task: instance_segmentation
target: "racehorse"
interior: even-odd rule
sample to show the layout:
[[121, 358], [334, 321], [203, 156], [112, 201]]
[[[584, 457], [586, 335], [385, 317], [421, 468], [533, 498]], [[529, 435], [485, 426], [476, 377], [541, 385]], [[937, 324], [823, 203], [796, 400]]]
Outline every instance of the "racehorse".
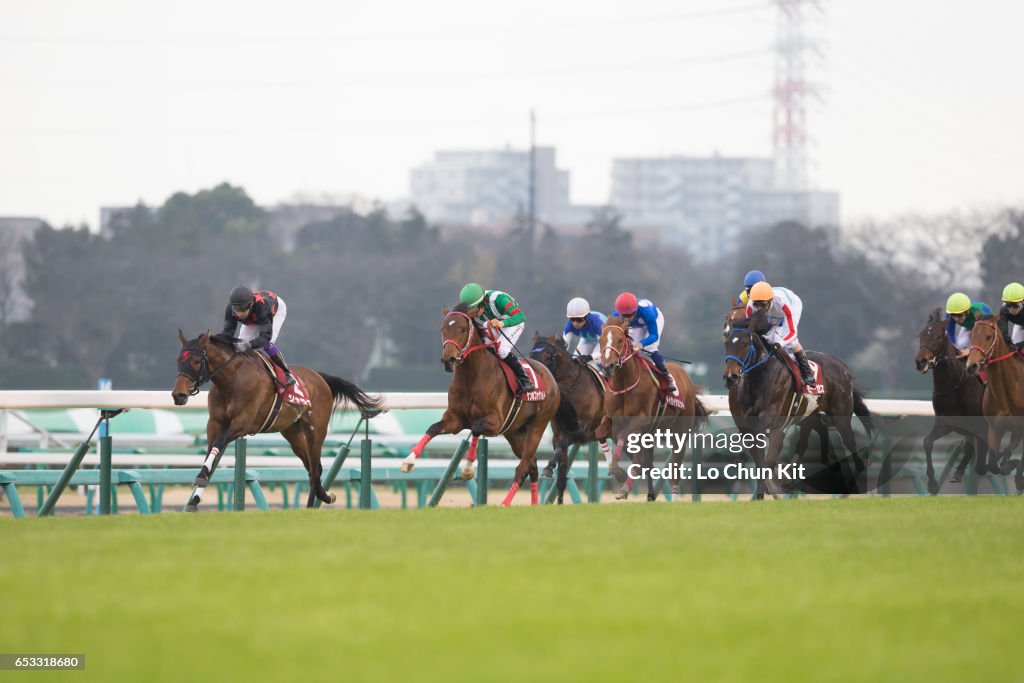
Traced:
[[[568, 404], [564, 411], [573, 411], [577, 428], [575, 435], [561, 426], [557, 414], [552, 426], [554, 455], [544, 470], [543, 476], [550, 477], [557, 462], [565, 461], [567, 450], [570, 443], [584, 444], [599, 440], [603, 450], [608, 451], [605, 441], [610, 435], [610, 422], [605, 414], [604, 405], [606, 393], [605, 385], [588, 367], [584, 358], [574, 359], [569, 353], [563, 339], [555, 335], [545, 338], [535, 332], [530, 358], [544, 365], [552, 374], [559, 386], [562, 402]], [[559, 504], [561, 504], [567, 477], [568, 466], [559, 466], [556, 483]]]
[[[877, 424], [864, 403], [862, 394], [855, 385], [852, 373], [842, 360], [826, 354], [808, 351], [808, 357], [820, 365], [824, 374], [824, 391], [818, 398], [816, 407], [811, 411], [811, 399], [798, 393], [794, 386], [794, 378], [786, 361], [778, 356], [783, 352], [768, 348], [761, 335], [768, 324], [763, 312], [747, 318], [745, 308], [738, 305], [727, 314], [723, 334], [726, 356], [724, 378], [730, 393], [730, 411], [742, 434], [766, 434], [767, 448], [755, 447], [749, 449], [758, 471], [764, 466], [775, 472], [787, 426], [798, 420], [801, 428], [796, 449], [796, 459], [802, 458], [811, 429], [817, 430], [822, 439], [823, 458], [828, 449], [827, 429], [821, 415], [830, 416], [858, 471], [862, 471], [867, 464], [858, 456], [851, 420], [854, 413], [859, 417], [870, 435], [877, 431]], [[763, 500], [766, 484], [765, 479], [759, 476], [755, 498]], [[773, 483], [768, 490], [775, 496], [776, 492]]]
[[[1024, 363], [1020, 353], [1009, 345], [997, 325], [1000, 320], [991, 314], [978, 317], [971, 332], [971, 347], [966, 366], [968, 373], [976, 376], [984, 367], [988, 383], [982, 401], [982, 411], [988, 422], [988, 446], [991, 453], [998, 453], [1001, 441], [1006, 431], [1018, 439], [1024, 432], [1024, 393], [1021, 389], [1024, 384]], [[1024, 454], [1017, 465], [1015, 482], [1018, 493], [1024, 492]]]
[[[707, 424], [710, 413], [699, 398], [692, 380], [680, 365], [673, 363], [666, 364], [679, 392], [677, 397], [669, 396], [663, 399], [659, 381], [648, 367], [629, 337], [627, 321], [615, 315], [606, 322], [601, 331], [600, 343], [603, 371], [609, 385], [605, 397], [605, 413], [609, 420], [620, 418], [621, 425], [612, 425], [616, 443], [609, 470], [622, 485], [615, 497], [625, 499], [632, 487], [632, 479], [627, 480], [624, 473], [618, 465], [624, 443], [631, 434], [642, 434], [656, 428], [663, 418], [688, 418], [685, 428], [689, 433]], [[633, 462], [646, 468], [647, 500], [652, 502], [657, 496], [650, 470], [653, 465], [653, 448], [642, 448]], [[681, 467], [685, 454], [685, 440], [680, 448], [673, 449], [669, 463], [676, 475], [671, 481], [674, 494], [680, 491]]]
[[365, 418], [380, 413], [382, 398], [368, 396], [356, 385], [341, 378], [299, 366], [291, 366], [292, 372], [304, 385], [309, 406], [284, 403], [270, 424], [264, 425], [274, 407], [277, 393], [275, 380], [263, 366], [255, 351], [237, 353], [234, 349], [235, 338], [225, 334], [210, 335], [209, 331], [189, 341], [179, 329], [179, 339], [183, 347], [177, 359], [177, 376], [172, 391], [174, 403], [182, 406], [209, 380], [213, 385], [208, 393], [207, 455], [185, 510], [195, 512], [216, 465], [227, 444], [243, 436], [263, 432], [281, 432], [308, 472], [310, 489], [306, 507], [313, 507], [314, 497], [325, 503], [334, 503], [335, 495], [324, 490], [321, 484], [321, 450], [334, 409], [346, 402], [354, 404]]
[[929, 493], [936, 494], [940, 487], [935, 478], [932, 456], [933, 445], [936, 440], [954, 432], [965, 437], [963, 458], [950, 480], [953, 484], [960, 482], [968, 464], [976, 453], [975, 470], [980, 477], [986, 474], [989, 466], [998, 473], [996, 458], [987, 466], [988, 443], [984, 436], [987, 430], [981, 426], [975, 426], [969, 418], [982, 415], [982, 399], [985, 389], [982, 383], [968, 374], [965, 361], [956, 358], [958, 351], [949, 338], [942, 308], [936, 307], [918, 335], [920, 347], [915, 359], [916, 368], [923, 374], [932, 371], [933, 383], [932, 405], [936, 417], [932, 430], [924, 437], [923, 446], [925, 451]]
[[[560, 391], [550, 372], [540, 363], [529, 361], [531, 367], [545, 388], [545, 394], [537, 400], [519, 400], [508, 386], [502, 368], [502, 362], [493, 351], [497, 346], [497, 330], [494, 337], [484, 340], [462, 303], [450, 311], [445, 310], [441, 327], [442, 347], [441, 360], [446, 370], [454, 373], [448, 392], [448, 405], [440, 420], [432, 424], [402, 463], [402, 472], [411, 471], [427, 443], [438, 434], [454, 434], [468, 428], [471, 432], [471, 442], [462, 478], [468, 480], [473, 478], [477, 444], [480, 436], [504, 436], [519, 460], [512, 485], [501, 505], [509, 506], [528, 475], [531, 481], [531, 504], [538, 504], [538, 472], [536, 462], [536, 451], [546, 427], [561, 409]], [[564, 413], [566, 425], [571, 421]]]

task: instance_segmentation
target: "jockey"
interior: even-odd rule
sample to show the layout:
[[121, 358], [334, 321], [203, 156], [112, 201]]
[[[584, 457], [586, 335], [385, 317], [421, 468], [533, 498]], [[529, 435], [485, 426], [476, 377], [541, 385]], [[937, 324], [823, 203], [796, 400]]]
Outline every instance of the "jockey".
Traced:
[[969, 356], [971, 345], [971, 331], [979, 315], [992, 315], [992, 309], [985, 303], [971, 300], [967, 295], [961, 292], [956, 292], [948, 297], [946, 309], [948, 315], [946, 331], [949, 338], [959, 352], [956, 357], [961, 360]]
[[1018, 350], [1024, 350], [1024, 284], [1013, 282], [1005, 287], [1002, 294], [1003, 303], [1000, 310], [1001, 318], [1007, 322], [1005, 333], [1012, 346]]
[[746, 309], [748, 317], [756, 311], [766, 310], [771, 329], [763, 335], [768, 344], [778, 343], [784, 350], [791, 350], [800, 369], [802, 381], [810, 387], [816, 384], [815, 377], [804, 350], [798, 341], [798, 326], [802, 311], [802, 301], [795, 293], [783, 287], [773, 287], [764, 280], [752, 286], [749, 293], [750, 302]]
[[751, 287], [756, 283], [766, 281], [764, 274], [758, 270], [751, 270], [745, 275], [743, 284], [744, 288], [737, 297], [736, 302], [737, 307], [741, 305], [745, 306], [749, 304], [749, 295]]
[[535, 388], [516, 357], [512, 352], [515, 343], [525, 328], [525, 316], [514, 298], [508, 294], [497, 290], [484, 290], [482, 286], [476, 283], [469, 283], [463, 287], [460, 293], [460, 302], [466, 307], [466, 311], [474, 321], [476, 325], [484, 331], [481, 335], [484, 339], [497, 339], [496, 354], [514, 372], [518, 385], [517, 395], [521, 398], [523, 394]]
[[576, 353], [581, 357], [590, 356], [598, 367], [601, 368], [600, 357], [600, 348], [599, 344], [601, 328], [607, 320], [607, 316], [599, 312], [591, 311], [587, 300], [579, 296], [570, 300], [567, 304], [566, 315], [568, 319], [563, 332], [563, 339], [568, 349], [573, 337], [578, 339]]
[[243, 286], [238, 286], [231, 291], [229, 304], [225, 312], [223, 333], [235, 336], [240, 340], [235, 343], [235, 350], [240, 354], [252, 349], [263, 349], [274, 363], [284, 371], [287, 386], [295, 385], [295, 380], [276, 344], [276, 340], [285, 319], [287, 308], [284, 300], [271, 291], [253, 291]]
[[664, 315], [649, 299], [638, 299], [633, 293], [623, 292], [615, 300], [615, 314], [628, 322], [629, 334], [635, 349], [648, 351], [657, 369], [667, 376], [671, 393], [676, 393], [677, 389], [674, 379], [665, 364], [664, 358], [659, 350], [664, 324]]

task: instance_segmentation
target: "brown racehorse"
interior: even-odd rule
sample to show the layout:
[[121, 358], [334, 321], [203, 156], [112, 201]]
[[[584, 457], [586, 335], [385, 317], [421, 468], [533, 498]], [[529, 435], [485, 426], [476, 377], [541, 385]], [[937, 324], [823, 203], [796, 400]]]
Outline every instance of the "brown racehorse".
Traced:
[[[652, 376], [632, 342], [627, 331], [628, 322], [616, 316], [609, 319], [602, 328], [600, 340], [601, 356], [604, 373], [609, 383], [605, 399], [605, 414], [610, 419], [620, 421], [611, 427], [616, 444], [609, 471], [622, 485], [615, 498], [622, 499], [627, 497], [632, 483], [618, 465], [624, 443], [630, 434], [640, 434], [656, 428], [661, 418], [694, 418], [686, 427], [690, 431], [707, 424], [709, 413], [699, 398], [695, 387], [688, 374], [676, 363], [666, 363], [685, 405], [682, 409], [666, 404], [663, 408], [658, 396], [658, 383]], [[642, 449], [634, 463], [647, 468], [647, 501], [654, 501], [657, 495], [650, 469], [653, 465], [653, 449]], [[683, 448], [674, 449], [670, 461], [678, 475], [685, 453], [685, 443]], [[672, 491], [678, 494], [680, 477], [675, 477], [672, 483]]]
[[[572, 411], [578, 428], [575, 433], [562, 425], [558, 415], [552, 424], [554, 455], [544, 470], [543, 476], [550, 477], [554, 471], [555, 464], [565, 462], [567, 450], [571, 443], [582, 444], [599, 441], [603, 450], [609, 451], [605, 441], [610, 435], [610, 422], [605, 413], [604, 406], [606, 387], [586, 365], [585, 359], [574, 359], [569, 353], [563, 339], [554, 335], [544, 339], [536, 332], [530, 357], [546, 366], [559, 385], [562, 402], [568, 404], [564, 412]], [[562, 503], [568, 469], [567, 465], [559, 467], [556, 483], [558, 504]]]
[[[801, 421], [801, 430], [796, 450], [797, 458], [802, 457], [811, 429], [804, 431], [803, 426], [822, 432], [821, 414], [830, 416], [845, 446], [852, 455], [857, 471], [863, 471], [865, 464], [858, 455], [851, 420], [856, 413], [870, 435], [877, 430], [877, 426], [854, 383], [852, 372], [839, 358], [815, 352], [808, 352], [808, 356], [822, 367], [825, 377], [825, 393], [818, 397], [817, 409], [804, 421], [805, 415], [791, 416], [790, 407], [802, 405], [804, 399], [795, 394], [791, 372], [784, 362], [766, 345], [758, 331], [764, 330], [765, 320], [762, 313], [747, 319], [745, 308], [741, 306], [732, 309], [726, 317], [723, 337], [726, 354], [724, 378], [730, 391], [730, 410], [739, 430], [745, 434], [766, 434], [767, 448], [750, 448], [755, 467], [775, 468], [778, 464], [786, 427], [795, 419]], [[755, 498], [763, 500], [766, 482], [759, 478]], [[822, 441], [822, 452], [827, 452], [827, 430]], [[769, 492], [776, 495], [773, 485]]]
[[[997, 453], [1004, 434], [1008, 432], [1019, 437], [1024, 431], [1024, 361], [1018, 352], [1011, 348], [997, 326], [998, 318], [992, 315], [983, 315], [977, 319], [971, 333], [971, 348], [967, 360], [967, 371], [972, 375], [977, 375], [984, 366], [988, 383], [982, 401], [982, 411], [988, 422], [988, 445], [991, 453]], [[1015, 482], [1018, 493], [1024, 492], [1024, 455], [1017, 465]]]
[[954, 432], [965, 437], [963, 458], [950, 480], [953, 484], [960, 482], [968, 464], [976, 453], [975, 470], [979, 476], [987, 475], [989, 466], [998, 471], [995, 456], [987, 467], [988, 444], [986, 439], [987, 427], [983, 424], [976, 426], [971, 418], [983, 415], [982, 400], [985, 385], [968, 374], [965, 361], [956, 358], [958, 351], [949, 338], [942, 308], [935, 308], [919, 334], [920, 347], [915, 359], [916, 368], [924, 374], [932, 370], [933, 384], [932, 404], [935, 415], [934, 425], [924, 440], [929, 492], [937, 494], [940, 484], [935, 478], [932, 455], [935, 440]]
[[401, 465], [402, 472], [411, 471], [427, 443], [438, 434], [454, 434], [468, 428], [473, 434], [462, 478], [472, 479], [477, 443], [480, 436], [504, 436], [519, 460], [512, 486], [501, 505], [509, 506], [520, 487], [529, 475], [531, 482], [531, 504], [538, 504], [538, 471], [536, 463], [536, 451], [545, 429], [559, 410], [560, 394], [558, 386], [550, 372], [541, 364], [531, 361], [531, 365], [545, 385], [546, 395], [541, 401], [523, 401], [516, 414], [512, 415], [516, 399], [506, 383], [499, 358], [492, 350], [498, 345], [495, 339], [482, 340], [476, 325], [460, 303], [451, 311], [446, 310], [441, 327], [442, 347], [441, 359], [446, 369], [454, 373], [448, 392], [448, 405], [440, 421], [432, 424]]
[[[235, 338], [221, 334], [211, 336], [209, 331], [189, 341], [179, 329], [182, 349], [178, 357], [178, 373], [172, 392], [175, 405], [185, 405], [189, 396], [198, 393], [200, 386], [210, 380], [213, 385], [208, 395], [207, 455], [186, 508], [190, 512], [195, 512], [220, 456], [229, 443], [241, 437], [259, 432], [273, 405], [276, 395], [275, 383], [254, 350], [239, 354], [234, 349]], [[321, 484], [321, 450], [334, 409], [345, 400], [354, 404], [366, 418], [380, 412], [381, 398], [368, 396], [354, 384], [343, 379], [299, 366], [291, 366], [293, 374], [302, 381], [311, 403], [308, 407], [285, 404], [272, 423], [263, 432], [281, 432], [309, 473], [310, 491], [306, 506], [311, 508], [315, 497], [325, 503], [334, 503], [335, 494], [326, 492]]]

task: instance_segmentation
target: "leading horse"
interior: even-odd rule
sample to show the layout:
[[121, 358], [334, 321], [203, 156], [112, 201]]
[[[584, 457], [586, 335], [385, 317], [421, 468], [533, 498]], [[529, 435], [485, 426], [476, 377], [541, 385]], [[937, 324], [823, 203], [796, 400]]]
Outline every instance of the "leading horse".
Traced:
[[560, 394], [558, 386], [550, 372], [540, 363], [530, 360], [530, 365], [544, 386], [547, 393], [539, 400], [519, 400], [508, 386], [502, 368], [502, 362], [493, 351], [498, 345], [495, 338], [484, 340], [464, 305], [458, 304], [453, 311], [445, 311], [441, 327], [442, 347], [441, 360], [447, 370], [454, 373], [448, 392], [448, 405], [440, 420], [432, 424], [402, 463], [402, 472], [411, 471], [427, 443], [438, 434], [455, 434], [467, 428], [471, 430], [471, 443], [462, 477], [467, 480], [473, 477], [477, 445], [480, 436], [504, 436], [519, 460], [512, 485], [501, 505], [508, 507], [528, 476], [531, 481], [531, 505], [539, 502], [536, 451], [545, 429], [560, 410]]
[[276, 383], [258, 358], [256, 351], [236, 352], [234, 348], [235, 338], [224, 334], [211, 335], [209, 331], [190, 341], [178, 330], [182, 349], [178, 356], [178, 374], [172, 390], [173, 403], [182, 406], [208, 381], [213, 385], [208, 395], [207, 455], [186, 507], [186, 512], [195, 512], [221, 454], [230, 442], [247, 435], [263, 432], [281, 432], [308, 472], [310, 489], [306, 507], [313, 507], [314, 497], [325, 503], [333, 503], [336, 497], [321, 486], [321, 452], [333, 411], [344, 402], [353, 403], [367, 419], [380, 412], [382, 399], [368, 395], [354, 384], [341, 378], [299, 366], [291, 366], [293, 373], [305, 387], [309, 405], [301, 406], [285, 403], [269, 425], [263, 424], [271, 415], [277, 394]]
[[[971, 333], [971, 346], [967, 361], [967, 372], [976, 376], [984, 367], [988, 383], [982, 401], [982, 411], [988, 422], [987, 440], [990, 452], [997, 453], [1003, 436], [1009, 431], [1015, 443], [1024, 433], [1024, 359], [1019, 352], [1010, 347], [998, 326], [1000, 319], [993, 315], [984, 315], [977, 318]], [[1024, 454], [1017, 464], [1015, 483], [1018, 493], [1024, 492]]]
[[[767, 448], [750, 448], [752, 458], [759, 471], [765, 467], [774, 472], [777, 466], [786, 428], [795, 421], [800, 421], [801, 430], [796, 449], [798, 458], [802, 456], [811, 430], [803, 427], [810, 427], [822, 433], [822, 416], [830, 416], [858, 471], [862, 471], [866, 464], [858, 455], [851, 419], [854, 414], [859, 417], [870, 435], [877, 431], [877, 424], [864, 403], [862, 394], [855, 385], [852, 372], [839, 358], [821, 353], [808, 352], [808, 357], [820, 365], [824, 375], [824, 392], [818, 397], [816, 407], [811, 409], [810, 399], [796, 391], [794, 377], [790, 369], [777, 351], [767, 346], [759, 333], [765, 329], [765, 315], [756, 314], [748, 319], [744, 306], [737, 306], [727, 314], [723, 334], [726, 356], [724, 378], [730, 393], [730, 410], [741, 434], [766, 434]], [[765, 478], [759, 478], [754, 498], [763, 499], [766, 486]], [[777, 492], [773, 484], [768, 490], [775, 496]], [[825, 437], [821, 450], [826, 451], [827, 441]]]

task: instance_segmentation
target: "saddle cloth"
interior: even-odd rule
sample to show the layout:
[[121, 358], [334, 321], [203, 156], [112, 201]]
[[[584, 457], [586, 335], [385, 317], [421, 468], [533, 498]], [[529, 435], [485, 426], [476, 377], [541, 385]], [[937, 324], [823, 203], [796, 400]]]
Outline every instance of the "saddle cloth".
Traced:
[[[542, 378], [526, 360], [517, 357], [517, 360], [520, 364], [533, 384], [535, 389], [525, 393], [522, 400], [525, 402], [533, 402], [546, 400], [546, 386]], [[499, 362], [505, 376], [507, 384], [514, 396], [518, 390], [518, 383], [513, 372], [504, 362]]]

